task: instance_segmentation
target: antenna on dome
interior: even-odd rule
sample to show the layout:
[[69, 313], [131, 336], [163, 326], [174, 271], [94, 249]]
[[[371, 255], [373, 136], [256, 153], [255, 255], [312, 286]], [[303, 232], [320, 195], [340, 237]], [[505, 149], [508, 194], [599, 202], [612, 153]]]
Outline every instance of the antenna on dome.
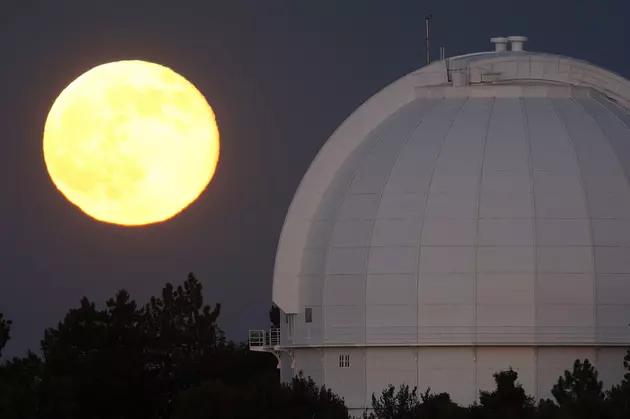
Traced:
[[429, 22], [432, 18], [432, 14], [429, 14], [429, 15], [425, 17], [425, 26], [426, 32], [425, 39], [426, 59], [426, 65], [430, 64], [430, 51], [429, 30]]

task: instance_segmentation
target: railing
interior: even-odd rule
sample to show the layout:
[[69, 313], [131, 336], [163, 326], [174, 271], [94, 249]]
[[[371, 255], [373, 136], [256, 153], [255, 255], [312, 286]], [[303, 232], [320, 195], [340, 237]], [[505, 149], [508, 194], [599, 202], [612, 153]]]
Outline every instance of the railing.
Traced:
[[267, 330], [249, 330], [249, 347], [252, 348], [271, 347], [275, 346], [280, 345], [280, 329], [278, 328]]

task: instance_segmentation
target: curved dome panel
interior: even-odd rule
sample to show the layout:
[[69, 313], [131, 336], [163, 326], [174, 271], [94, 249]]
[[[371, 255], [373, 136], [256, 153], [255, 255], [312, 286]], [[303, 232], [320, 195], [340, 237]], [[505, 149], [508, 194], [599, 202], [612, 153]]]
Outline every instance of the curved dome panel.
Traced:
[[[298, 324], [294, 344], [477, 344], [500, 345], [533, 344], [617, 344], [629, 342], [630, 296], [630, 185], [626, 174], [630, 171], [630, 113], [591, 89], [573, 89], [562, 94], [537, 94], [524, 87], [519, 93], [495, 91], [490, 97], [452, 97], [415, 100], [398, 110], [364, 138], [344, 162], [323, 194], [310, 224], [299, 273]], [[312, 324], [304, 328], [304, 308], [312, 310]]]
[[[497, 89], [511, 90], [511, 96], [529, 96], [533, 90], [539, 96], [552, 88], [561, 90], [579, 86], [593, 88], [625, 107], [630, 107], [630, 82], [611, 72], [580, 60], [544, 53], [507, 51], [509, 52], [488, 52], [464, 55], [433, 63], [400, 79], [369, 99], [350, 116], [331, 137], [318, 154], [301, 183], [288, 212], [280, 239], [275, 265], [273, 285], [273, 300], [285, 313], [299, 313], [298, 301], [300, 266], [309, 228], [322, 195], [329, 188], [334, 176], [341, 170], [342, 165], [348, 166], [348, 159], [371, 132], [386, 118], [407, 104], [419, 98], [453, 94], [449, 72], [466, 73], [471, 85], [479, 86], [486, 84], [489, 89], [460, 89], [459, 96], [494, 96]], [[519, 85], [528, 85], [529, 92], [524, 92]], [[532, 84], [539, 84], [532, 90]]]

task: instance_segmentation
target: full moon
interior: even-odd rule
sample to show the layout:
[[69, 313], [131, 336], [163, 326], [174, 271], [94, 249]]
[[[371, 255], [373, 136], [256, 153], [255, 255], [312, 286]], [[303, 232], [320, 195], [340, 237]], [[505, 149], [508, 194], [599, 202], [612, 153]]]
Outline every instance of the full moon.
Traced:
[[88, 215], [99, 221], [128, 226], [146, 225], [167, 220], [185, 209], [203, 192], [213, 177], [219, 159], [219, 134], [214, 113], [204, 97], [189, 81], [169, 68], [157, 64], [141, 61], [119, 61], [98, 66], [86, 72], [65, 88], [53, 104], [45, 124], [43, 139], [43, 154], [48, 173], [59, 191], [71, 202]]

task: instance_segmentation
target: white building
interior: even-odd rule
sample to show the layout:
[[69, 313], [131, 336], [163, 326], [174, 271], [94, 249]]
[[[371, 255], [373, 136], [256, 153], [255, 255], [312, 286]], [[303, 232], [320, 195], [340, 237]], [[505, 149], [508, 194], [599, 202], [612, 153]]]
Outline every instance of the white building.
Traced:
[[494, 388], [493, 373], [512, 366], [527, 391], [537, 398], [546, 397], [562, 372], [577, 358], [590, 358], [607, 386], [619, 382], [623, 373], [622, 359], [630, 338], [630, 81], [587, 62], [561, 56], [523, 51], [524, 37], [494, 38], [495, 51], [460, 56], [431, 63], [391, 84], [357, 109], [327, 141], [304, 177], [287, 214], [278, 249], [273, 284], [273, 302], [281, 309], [282, 329], [263, 341], [251, 340], [252, 349], [274, 351], [281, 359], [283, 380], [300, 371], [344, 397], [355, 414], [369, 406], [372, 393], [378, 394], [390, 383], [448, 392], [456, 402], [467, 405], [477, 400], [479, 390]]

